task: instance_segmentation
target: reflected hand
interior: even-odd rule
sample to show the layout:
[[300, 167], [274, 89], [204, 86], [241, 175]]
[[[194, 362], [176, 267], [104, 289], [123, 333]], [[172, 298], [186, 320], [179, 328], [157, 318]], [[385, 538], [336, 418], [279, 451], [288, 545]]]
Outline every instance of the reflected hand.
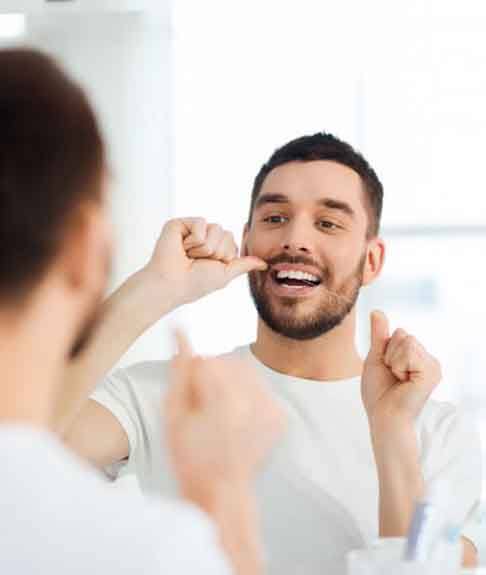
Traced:
[[441, 379], [441, 370], [439, 362], [412, 336], [402, 329], [397, 329], [390, 338], [388, 321], [384, 313], [376, 311], [371, 314], [371, 347], [365, 362], [362, 377], [362, 399], [370, 421], [390, 421], [398, 419], [402, 421], [413, 422], [419, 414], [430, 395]]
[[282, 410], [271, 396], [251, 365], [243, 361], [218, 358], [205, 359], [193, 356], [186, 339], [179, 334], [179, 353], [173, 360], [171, 366], [171, 386], [165, 398], [164, 411], [168, 442], [174, 467], [184, 495], [204, 507], [210, 507], [212, 500], [231, 486], [246, 485], [283, 431], [285, 420]]
[[149, 277], [162, 285], [166, 295], [168, 291], [175, 298], [178, 305], [192, 302], [216, 290], [223, 288], [236, 277], [254, 270], [265, 270], [268, 264], [256, 257], [238, 257], [238, 250], [231, 233], [215, 224], [208, 224], [203, 218], [184, 218], [171, 220], [165, 224], [150, 260], [144, 270]]

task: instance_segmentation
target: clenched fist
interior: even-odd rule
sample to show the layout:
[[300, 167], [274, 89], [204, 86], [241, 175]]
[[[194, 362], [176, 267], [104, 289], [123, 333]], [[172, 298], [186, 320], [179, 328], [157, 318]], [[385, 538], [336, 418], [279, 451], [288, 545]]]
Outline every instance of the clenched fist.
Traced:
[[441, 379], [441, 370], [439, 362], [412, 336], [402, 329], [397, 329], [390, 338], [387, 317], [381, 312], [376, 311], [371, 314], [371, 347], [364, 365], [361, 389], [363, 402], [370, 422], [392, 418], [397, 418], [411, 422], [418, 416], [430, 395]]
[[165, 399], [164, 409], [167, 438], [175, 471], [185, 496], [203, 506], [218, 493], [224, 491], [230, 485], [249, 484], [260, 464], [284, 429], [285, 419], [282, 408], [278, 405], [252, 366], [241, 360], [218, 358], [204, 359], [193, 355], [185, 338], [179, 334], [179, 353], [171, 364], [171, 386]]
[[254, 270], [265, 270], [268, 264], [256, 257], [239, 257], [237, 247], [231, 233], [216, 224], [209, 224], [202, 218], [182, 218], [168, 221], [164, 226], [151, 258], [144, 270], [144, 276], [148, 278], [151, 286], [160, 286], [161, 296], [169, 294], [176, 300], [176, 306], [192, 302], [216, 290], [223, 288], [236, 277]]

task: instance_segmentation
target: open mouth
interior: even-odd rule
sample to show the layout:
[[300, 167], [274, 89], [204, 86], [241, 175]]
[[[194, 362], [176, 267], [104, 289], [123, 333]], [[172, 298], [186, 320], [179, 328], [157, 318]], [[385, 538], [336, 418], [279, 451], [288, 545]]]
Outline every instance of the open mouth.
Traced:
[[321, 283], [321, 279], [317, 276], [306, 272], [289, 270], [271, 271], [272, 280], [277, 284], [284, 287], [296, 288], [315, 287]]

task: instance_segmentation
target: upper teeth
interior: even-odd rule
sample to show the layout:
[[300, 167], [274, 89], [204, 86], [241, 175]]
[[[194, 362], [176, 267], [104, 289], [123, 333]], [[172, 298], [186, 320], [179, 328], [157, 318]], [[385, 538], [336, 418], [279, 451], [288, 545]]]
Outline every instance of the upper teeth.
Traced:
[[289, 279], [304, 280], [318, 282], [319, 278], [318, 277], [308, 273], [300, 271], [287, 270], [277, 272], [277, 278], [280, 279], [291, 278]]

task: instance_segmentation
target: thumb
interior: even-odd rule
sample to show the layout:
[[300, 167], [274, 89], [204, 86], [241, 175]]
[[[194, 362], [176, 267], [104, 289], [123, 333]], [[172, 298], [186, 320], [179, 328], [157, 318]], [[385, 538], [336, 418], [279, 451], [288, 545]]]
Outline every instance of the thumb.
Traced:
[[174, 330], [174, 336], [177, 346], [178, 352], [178, 356], [183, 359], [191, 359], [194, 354], [189, 340], [185, 334], [179, 327]]
[[389, 338], [389, 326], [387, 317], [383, 312], [376, 310], [370, 314], [371, 338], [371, 345], [370, 352], [377, 356], [381, 356], [384, 355]]
[[262, 271], [266, 270], [268, 266], [266, 262], [263, 260], [254, 256], [246, 256], [242, 257], [236, 258], [229, 263], [226, 268], [226, 275], [229, 281], [230, 281], [243, 274], [258, 270]]

